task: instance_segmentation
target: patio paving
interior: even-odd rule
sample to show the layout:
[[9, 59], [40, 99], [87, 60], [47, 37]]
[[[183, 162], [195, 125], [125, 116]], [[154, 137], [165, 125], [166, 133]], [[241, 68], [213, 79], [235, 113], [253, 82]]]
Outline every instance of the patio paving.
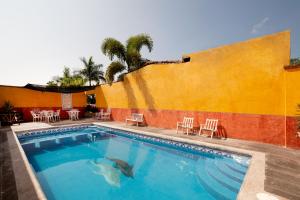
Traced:
[[10, 152], [8, 146], [7, 136], [5, 133], [11, 129], [7, 128], [4, 128], [6, 129], [0, 129], [0, 200], [5, 199], [14, 200], [18, 199], [18, 198], [15, 180], [13, 169], [11, 163], [11, 159]]
[[[293, 200], [300, 199], [300, 150], [289, 149], [263, 143], [233, 139], [211, 139], [205, 136], [177, 134], [175, 130], [166, 129], [151, 127], [146, 127], [126, 126], [125, 123], [117, 122], [102, 122], [104, 124], [144, 131], [155, 133], [163, 134], [175, 137], [185, 138], [204, 142], [212, 144], [217, 144], [265, 153], [266, 157], [265, 178], [265, 186], [264, 190], [268, 192], [284, 198]], [[8, 148], [6, 135], [5, 133], [11, 130], [8, 128], [2, 129], [0, 131], [0, 136], [1, 152], [0, 156], [1, 166], [0, 182], [1, 188], [1, 199], [17, 199], [16, 185], [14, 179]], [[22, 124], [18, 127], [14, 125], [13, 129], [17, 130], [21, 128], [31, 129], [48, 128], [46, 127], [65, 125], [77, 123], [91, 123], [96, 121], [92, 119], [86, 119], [76, 122], [68, 120], [50, 124], [41, 123], [26, 123]]]

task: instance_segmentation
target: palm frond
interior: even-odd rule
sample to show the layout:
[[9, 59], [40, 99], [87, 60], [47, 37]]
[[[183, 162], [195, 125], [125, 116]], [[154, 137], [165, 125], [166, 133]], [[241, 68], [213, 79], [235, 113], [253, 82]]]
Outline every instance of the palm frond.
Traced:
[[114, 60], [113, 59], [115, 56], [123, 62], [125, 61], [125, 48], [123, 44], [117, 40], [113, 38], [105, 38], [103, 42], [101, 48], [103, 54], [108, 56], [110, 60]]
[[85, 64], [83, 65], [88, 66], [88, 63], [85, 57], [81, 57], [80, 60]]
[[138, 35], [130, 37], [127, 41], [126, 43], [126, 47], [127, 51], [135, 51], [140, 52], [141, 48], [144, 46], [146, 46], [148, 48], [149, 52], [151, 52], [153, 48], [153, 41], [151, 37], [147, 34], [138, 34]]
[[116, 61], [114, 62], [112, 62], [108, 67], [106, 71], [105, 76], [106, 82], [110, 84], [111, 86], [111, 84], [114, 80], [114, 78], [116, 74], [121, 72], [125, 70], [126, 67], [120, 62]]
[[128, 51], [126, 55], [126, 58], [128, 66], [128, 72], [129, 72], [138, 68], [142, 65], [142, 59], [140, 53], [139, 53], [136, 51]]

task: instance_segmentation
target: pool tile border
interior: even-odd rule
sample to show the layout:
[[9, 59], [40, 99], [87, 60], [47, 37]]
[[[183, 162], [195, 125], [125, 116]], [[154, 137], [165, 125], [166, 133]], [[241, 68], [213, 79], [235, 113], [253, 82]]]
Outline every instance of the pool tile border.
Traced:
[[234, 158], [234, 156], [237, 156], [245, 158], [247, 163], [246, 165], [239, 163], [240, 164], [247, 167], [249, 164], [249, 160], [251, 159], [251, 155], [239, 153], [240, 152], [235, 152], [217, 149], [218, 148], [214, 148], [198, 145], [190, 144], [173, 140], [168, 139], [164, 139], [157, 137], [144, 135], [140, 133], [135, 133], [133, 132], [115, 128], [111, 128], [99, 125], [91, 124], [84, 124], [86, 125], [68, 126], [68, 127], [45, 129], [46, 130], [31, 131], [19, 132], [17, 135], [18, 139], [22, 139], [31, 136], [48, 135], [55, 134], [61, 132], [78, 130], [86, 128], [100, 128], [109, 131], [118, 131], [118, 133], [111, 133], [114, 135], [122, 135], [129, 136], [132, 138], [137, 138], [143, 140], [155, 142], [174, 146], [172, 147], [177, 147], [194, 151], [217, 155], [218, 156], [223, 156], [229, 158]]

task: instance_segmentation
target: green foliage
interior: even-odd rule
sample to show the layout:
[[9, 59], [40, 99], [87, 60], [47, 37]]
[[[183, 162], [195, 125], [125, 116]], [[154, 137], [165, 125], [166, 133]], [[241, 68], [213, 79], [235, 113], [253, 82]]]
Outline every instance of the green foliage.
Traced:
[[90, 112], [94, 113], [99, 112], [98, 108], [90, 105], [87, 105], [85, 109], [85, 112]]
[[57, 76], [53, 78], [53, 80], [48, 82], [47, 85], [49, 87], [58, 87], [56, 86], [63, 87], [77, 87], [84, 86], [87, 81], [86, 79], [79, 74], [74, 73], [72, 76], [71, 73], [70, 68], [64, 66], [63, 75], [62, 77]]
[[108, 67], [105, 74], [105, 78], [107, 82], [107, 83], [111, 85], [112, 81], [113, 82], [115, 74], [120, 73], [126, 69], [126, 68], [122, 63], [118, 61], [115, 61], [111, 63]]
[[64, 67], [63, 73], [63, 77], [57, 76], [53, 77], [52, 81], [47, 82], [47, 86], [50, 87], [62, 87], [66, 88], [71, 87], [79, 87], [84, 86], [88, 81], [90, 86], [92, 85], [92, 81], [95, 81], [97, 85], [98, 84], [99, 84], [101, 80], [105, 82], [104, 73], [101, 69], [103, 66], [100, 64], [96, 64], [93, 60], [93, 56], [88, 59], [84, 58], [79, 59], [84, 63], [84, 68], [78, 71], [74, 71], [72, 75], [69, 67]]
[[290, 60], [290, 64], [293, 65], [299, 65], [300, 63], [300, 58], [293, 58], [291, 59]]
[[9, 101], [5, 101], [1, 109], [3, 111], [1, 112], [7, 113], [11, 113], [13, 111], [14, 107]]
[[58, 83], [54, 80], [50, 81], [48, 81], [47, 84], [47, 86], [52, 87], [57, 87], [58, 85]]
[[[110, 85], [114, 80], [114, 78], [117, 73], [120, 73], [125, 70], [129, 72], [139, 68], [143, 65], [144, 60], [141, 55], [140, 52], [143, 46], [147, 47], [150, 53], [153, 48], [153, 40], [149, 35], [145, 34], [139, 34], [129, 38], [126, 42], [126, 46], [117, 40], [113, 38], [106, 38], [103, 42], [101, 48], [103, 54], [108, 56], [113, 62], [108, 66], [105, 76], [106, 80]], [[119, 75], [119, 80], [123, 78], [124, 74]], [[117, 61], [114, 61], [115, 56], [117, 59]]]
[[80, 74], [88, 80], [89, 84], [90, 87], [93, 80], [94, 81], [98, 84], [97, 85], [100, 83], [100, 79], [101, 80], [105, 81], [104, 74], [102, 70], [101, 69], [103, 66], [100, 64], [95, 64], [93, 60], [93, 59], [92, 55], [88, 60], [85, 57], [81, 58], [82, 63], [83, 61], [84, 67], [80, 72]]
[[91, 95], [87, 95], [87, 104], [96, 104], [96, 99], [95, 94], [89, 94]]
[[103, 42], [101, 48], [102, 51], [104, 55], [107, 55], [112, 62], [113, 59], [115, 55], [119, 60], [125, 61], [125, 56], [126, 52], [125, 48], [122, 43], [117, 40], [113, 38], [105, 38]]

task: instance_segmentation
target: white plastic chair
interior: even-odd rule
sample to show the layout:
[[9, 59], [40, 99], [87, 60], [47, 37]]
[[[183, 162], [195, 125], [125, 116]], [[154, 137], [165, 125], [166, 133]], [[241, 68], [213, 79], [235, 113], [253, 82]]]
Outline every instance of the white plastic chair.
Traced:
[[51, 111], [43, 111], [45, 119], [45, 121], [49, 123], [49, 122], [53, 122], [54, 118], [53, 116], [55, 115], [53, 113], [55, 112]]
[[184, 117], [182, 122], [177, 122], [177, 128], [176, 132], [177, 134], [180, 127], [182, 130], [186, 130], [187, 135], [189, 134], [189, 130], [192, 130], [193, 128], [193, 124], [194, 118], [186, 117]]
[[41, 121], [41, 114], [36, 113], [32, 111], [29, 112], [31, 113], [33, 120], [33, 122], [40, 121]]
[[213, 134], [217, 131], [218, 120], [216, 119], [206, 119], [206, 120], [205, 124], [200, 124], [199, 136], [201, 134], [202, 130], [212, 131], [211, 132], [211, 138], [213, 138]]
[[57, 111], [53, 113], [53, 119], [56, 121], [60, 121], [60, 110], [55, 110]]

